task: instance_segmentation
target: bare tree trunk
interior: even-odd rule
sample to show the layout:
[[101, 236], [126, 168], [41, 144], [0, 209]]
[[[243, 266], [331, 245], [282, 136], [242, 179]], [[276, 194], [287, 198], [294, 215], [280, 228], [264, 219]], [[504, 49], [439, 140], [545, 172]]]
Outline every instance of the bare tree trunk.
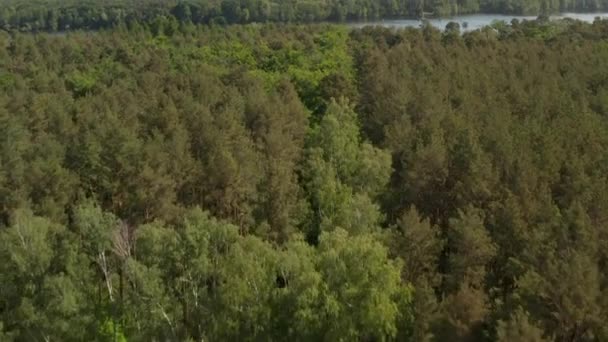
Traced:
[[107, 260], [105, 255], [105, 251], [103, 251], [98, 254], [97, 262], [104, 276], [104, 278], [108, 292], [110, 300], [110, 302], [113, 302], [113, 288], [111, 282], [109, 268], [107, 264]]

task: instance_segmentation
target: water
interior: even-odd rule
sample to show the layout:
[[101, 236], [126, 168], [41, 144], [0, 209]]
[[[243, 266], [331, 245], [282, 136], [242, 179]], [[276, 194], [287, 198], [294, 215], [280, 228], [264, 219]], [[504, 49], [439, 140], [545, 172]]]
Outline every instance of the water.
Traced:
[[[523, 16], [511, 15], [489, 14], [475, 14], [471, 15], [465, 15], [448, 18], [435, 18], [427, 19], [430, 24], [442, 30], [450, 22], [455, 22], [459, 23], [462, 31], [467, 31], [479, 29], [489, 25], [497, 21], [503, 21], [509, 24], [512, 19], [525, 20], [534, 20], [537, 16]], [[421, 27], [422, 21], [414, 19], [397, 19], [395, 20], [384, 20], [376, 21], [351, 23], [350, 26], [358, 28], [366, 26], [379, 26], [400, 28], [411, 27]], [[570, 18], [592, 23], [596, 17], [608, 18], [608, 13], [564, 13], [560, 15], [551, 16], [551, 20], [566, 18]]]

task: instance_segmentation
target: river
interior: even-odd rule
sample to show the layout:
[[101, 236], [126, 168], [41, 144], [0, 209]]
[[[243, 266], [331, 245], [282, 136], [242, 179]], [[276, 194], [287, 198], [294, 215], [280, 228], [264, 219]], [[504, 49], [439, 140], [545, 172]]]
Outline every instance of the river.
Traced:
[[[452, 17], [448, 18], [432, 18], [427, 21], [432, 25], [443, 30], [449, 22], [456, 22], [460, 24], [461, 30], [466, 31], [475, 30], [486, 26], [498, 21], [504, 21], [508, 24], [512, 19], [525, 20], [534, 20], [537, 16], [523, 16], [511, 15], [489, 14], [472, 14]], [[421, 27], [422, 21], [414, 19], [392, 19], [390, 20], [385, 20], [362, 22], [358, 22], [350, 23], [349, 26], [357, 28], [367, 26], [380, 26], [401, 28], [410, 27]], [[563, 13], [563, 14], [551, 16], [551, 20], [566, 18], [570, 18], [592, 23], [596, 17], [608, 18], [608, 13]]]

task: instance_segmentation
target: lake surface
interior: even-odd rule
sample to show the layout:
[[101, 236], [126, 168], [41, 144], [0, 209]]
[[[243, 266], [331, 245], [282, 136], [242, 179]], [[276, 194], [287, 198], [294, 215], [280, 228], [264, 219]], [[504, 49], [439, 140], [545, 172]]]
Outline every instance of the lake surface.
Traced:
[[[496, 21], [504, 21], [508, 24], [512, 19], [525, 20], [533, 20], [537, 18], [536, 16], [523, 16], [511, 15], [489, 14], [473, 14], [469, 15], [456, 16], [448, 18], [437, 18], [427, 19], [430, 24], [442, 30], [450, 22], [455, 22], [459, 23], [462, 31], [467, 31], [479, 29], [491, 24]], [[349, 23], [349, 26], [358, 28], [366, 26], [379, 26], [400, 28], [411, 27], [421, 27], [422, 20], [410, 19], [393, 19], [385, 20]], [[564, 14], [551, 16], [551, 20], [566, 18], [570, 18], [592, 23], [596, 17], [608, 18], [608, 13], [562, 13]]]

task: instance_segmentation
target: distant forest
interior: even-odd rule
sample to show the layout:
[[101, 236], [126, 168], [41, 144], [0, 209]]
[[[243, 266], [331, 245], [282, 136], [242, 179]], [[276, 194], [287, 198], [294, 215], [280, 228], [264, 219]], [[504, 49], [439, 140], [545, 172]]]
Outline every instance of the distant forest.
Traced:
[[587, 12], [604, 11], [608, 9], [608, 0], [352, 0], [186, 0], [182, 1], [170, 0], [52, 0], [42, 1], [0, 0], [0, 28], [7, 30], [36, 31], [63, 31], [71, 29], [85, 29], [90, 30], [114, 27], [123, 24], [148, 23], [160, 20], [168, 20], [176, 23], [213, 24], [264, 22], [304, 23], [325, 21], [342, 22], [348, 20], [371, 20], [385, 18], [416, 18], [432, 16], [448, 17], [453, 15], [477, 13], [492, 13], [530, 15], [545, 15], [561, 12]]

